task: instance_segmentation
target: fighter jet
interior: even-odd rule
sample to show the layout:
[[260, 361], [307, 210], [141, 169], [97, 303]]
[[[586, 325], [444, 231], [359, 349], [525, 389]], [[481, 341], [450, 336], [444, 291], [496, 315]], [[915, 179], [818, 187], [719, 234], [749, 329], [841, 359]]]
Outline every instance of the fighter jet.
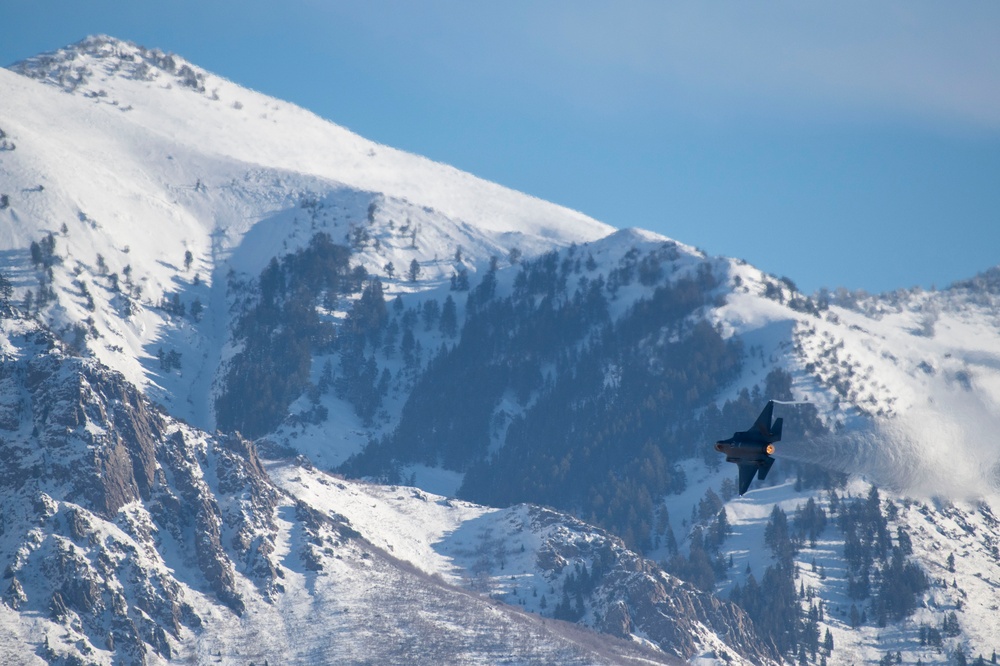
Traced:
[[731, 438], [717, 442], [715, 446], [716, 450], [726, 455], [726, 462], [737, 463], [739, 470], [739, 495], [742, 496], [748, 489], [755, 476], [759, 475], [760, 481], [764, 480], [774, 462], [771, 456], [775, 449], [773, 443], [781, 439], [782, 418], [776, 419], [772, 425], [773, 401], [769, 401], [753, 425], [749, 430], [734, 433]]

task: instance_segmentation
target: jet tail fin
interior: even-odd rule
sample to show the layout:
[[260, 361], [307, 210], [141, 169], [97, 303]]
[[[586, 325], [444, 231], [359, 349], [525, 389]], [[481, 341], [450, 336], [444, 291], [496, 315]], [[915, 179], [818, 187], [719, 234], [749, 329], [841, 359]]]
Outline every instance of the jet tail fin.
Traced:
[[769, 457], [760, 465], [759, 470], [758, 477], [760, 481], [764, 481], [768, 473], [775, 461], [775, 459]]
[[768, 473], [775, 462], [774, 458], [767, 457], [763, 462], [757, 463], [753, 463], [739, 464], [739, 495], [741, 496], [746, 493], [755, 476], [761, 481], [764, 481]]
[[774, 402], [769, 400], [765, 407], [751, 428], [757, 431], [764, 435], [770, 433]]
[[781, 437], [783, 422], [783, 418], [777, 418], [774, 422], [771, 431], [774, 437], [774, 441], [780, 441]]

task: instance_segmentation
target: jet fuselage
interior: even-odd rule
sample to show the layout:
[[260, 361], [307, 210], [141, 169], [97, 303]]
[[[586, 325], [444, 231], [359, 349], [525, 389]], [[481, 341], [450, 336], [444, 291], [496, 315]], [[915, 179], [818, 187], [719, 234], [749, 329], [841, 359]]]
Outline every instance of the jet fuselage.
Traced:
[[726, 461], [737, 464], [739, 471], [739, 493], [741, 497], [747, 490], [754, 477], [764, 480], [774, 462], [771, 456], [775, 450], [774, 442], [781, 440], [782, 426], [782, 419], [776, 419], [772, 426], [773, 401], [769, 401], [755, 423], [749, 430], [735, 432], [731, 438], [716, 442], [715, 449], [726, 456]]
[[726, 461], [735, 463], [746, 462], [764, 462], [769, 455], [774, 453], [776, 447], [771, 443], [728, 443], [733, 440], [724, 440], [716, 443], [715, 448], [718, 451], [726, 455]]

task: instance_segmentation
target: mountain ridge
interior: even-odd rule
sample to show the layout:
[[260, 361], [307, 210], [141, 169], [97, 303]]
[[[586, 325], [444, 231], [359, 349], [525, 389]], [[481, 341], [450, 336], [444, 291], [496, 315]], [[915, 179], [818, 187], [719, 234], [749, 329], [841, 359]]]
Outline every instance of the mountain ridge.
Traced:
[[[72, 47], [23, 61], [12, 66], [14, 71], [66, 89], [65, 81], [71, 81], [70, 91], [99, 100], [117, 94], [133, 94], [137, 83], [116, 69], [126, 63], [151, 64], [150, 70], [187, 81], [180, 84], [194, 93], [190, 98], [200, 99], [203, 108], [209, 108], [208, 101], [223, 101], [219, 106], [234, 112], [233, 103], [251, 104], [250, 100], [201, 98], [205, 93], [204, 84], [190, 85], [190, 77], [218, 85], [218, 92], [235, 95], [246, 94], [262, 117], [255, 119], [279, 123], [280, 119], [264, 117], [269, 111], [290, 114], [308, 141], [315, 141], [324, 130], [335, 134], [346, 159], [329, 155], [324, 158], [308, 143], [285, 145], [280, 151], [270, 150], [265, 155], [277, 169], [317, 174], [337, 180], [337, 165], [354, 181], [343, 183], [360, 189], [383, 192], [403, 189], [400, 195], [414, 198], [404, 172], [421, 172], [446, 181], [434, 191], [434, 196], [447, 200], [446, 191], [459, 198], [453, 203], [438, 206], [447, 214], [475, 221], [485, 229], [497, 230], [468, 196], [468, 192], [480, 192], [484, 187], [491, 195], [490, 215], [497, 215], [497, 202], [505, 206], [504, 213], [516, 216], [517, 208], [495, 195], [509, 193], [539, 209], [559, 212], [575, 224], [592, 227], [588, 234], [605, 235], [611, 228], [581, 214], [479, 179], [442, 164], [371, 142], [308, 111], [245, 88], [209, 73], [177, 56], [156, 50], [150, 51], [129, 42], [100, 36], [87, 38]], [[263, 150], [253, 151], [254, 143], [246, 142], [242, 153], [237, 143], [225, 142], [223, 153], [244, 162], [259, 163]], [[403, 162], [406, 168], [396, 173], [382, 166], [382, 176], [365, 166], [382, 149], [389, 159]], [[569, 230], [563, 225], [543, 232], [543, 236], [557, 238]], [[66, 72], [97, 69], [80, 80], [67, 78]], [[531, 229], [544, 229], [545, 214], [531, 220]], [[169, 127], [170, 138], [183, 137], [185, 127]], [[121, 106], [131, 103], [129, 99], [112, 99], [109, 104]], [[245, 117], [245, 122], [256, 128], [267, 125]], [[100, 83], [109, 84], [104, 96], [99, 92], [104, 88], [92, 89]], [[155, 94], [159, 87], [150, 85], [145, 91]], [[174, 62], [173, 68], [163, 62], [168, 58]], [[517, 230], [508, 225], [500, 228], [505, 231]], [[91, 86], [91, 76], [100, 79]], [[53, 70], [39, 71], [53, 64]], [[459, 181], [453, 185], [446, 182], [450, 179]]]

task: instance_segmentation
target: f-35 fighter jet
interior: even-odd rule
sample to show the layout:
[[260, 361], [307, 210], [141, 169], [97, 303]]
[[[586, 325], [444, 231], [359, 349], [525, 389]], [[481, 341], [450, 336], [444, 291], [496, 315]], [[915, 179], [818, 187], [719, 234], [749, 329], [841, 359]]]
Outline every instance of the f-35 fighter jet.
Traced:
[[715, 446], [716, 450], [726, 455], [726, 461], [738, 464], [739, 473], [739, 495], [742, 496], [748, 489], [755, 476], [759, 475], [760, 481], [764, 480], [775, 460], [771, 456], [775, 449], [773, 443], [781, 439], [782, 418], [776, 419], [772, 426], [773, 401], [769, 401], [752, 427], [748, 430], [734, 433], [731, 438], [717, 442]]

